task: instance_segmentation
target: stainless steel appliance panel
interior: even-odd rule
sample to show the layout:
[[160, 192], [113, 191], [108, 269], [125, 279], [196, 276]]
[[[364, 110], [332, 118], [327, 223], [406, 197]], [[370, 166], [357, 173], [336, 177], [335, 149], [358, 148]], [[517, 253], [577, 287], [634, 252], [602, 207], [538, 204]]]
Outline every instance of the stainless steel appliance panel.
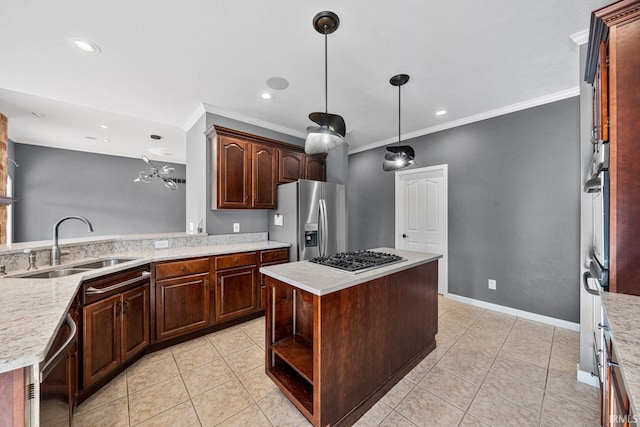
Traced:
[[[309, 259], [320, 256], [321, 252], [328, 254], [346, 251], [347, 234], [345, 189], [343, 185], [339, 184], [308, 180], [300, 180], [294, 183], [283, 184], [278, 186], [278, 209], [270, 212], [269, 225], [269, 239], [292, 244], [290, 251], [290, 261], [295, 261]], [[276, 224], [276, 220], [282, 224]]]
[[304, 180], [298, 181], [298, 229], [297, 233], [298, 247], [298, 260], [303, 260], [312, 258], [318, 256], [320, 252], [320, 240], [322, 229], [320, 222], [322, 215], [320, 211], [322, 208], [321, 200], [322, 190], [322, 182], [318, 181]]
[[323, 256], [334, 254], [346, 251], [346, 211], [345, 190], [344, 186], [331, 183], [323, 183], [322, 188], [321, 202], [324, 206], [323, 212], [325, 216], [323, 224], [326, 229], [322, 234]]

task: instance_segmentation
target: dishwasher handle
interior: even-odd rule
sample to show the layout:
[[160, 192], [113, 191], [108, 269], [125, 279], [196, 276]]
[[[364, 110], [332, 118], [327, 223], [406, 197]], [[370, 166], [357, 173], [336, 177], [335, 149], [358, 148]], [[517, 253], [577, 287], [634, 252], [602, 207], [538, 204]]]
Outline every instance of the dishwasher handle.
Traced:
[[65, 322], [69, 329], [69, 336], [56, 352], [47, 360], [42, 362], [40, 366], [40, 382], [42, 383], [49, 374], [57, 365], [60, 360], [65, 357], [71, 346], [77, 343], [77, 326], [70, 314], [67, 314]]
[[103, 288], [90, 287], [86, 289], [86, 295], [91, 295], [102, 294], [130, 285], [147, 278], [151, 276], [151, 272], [142, 272], [141, 276], [122, 282]]

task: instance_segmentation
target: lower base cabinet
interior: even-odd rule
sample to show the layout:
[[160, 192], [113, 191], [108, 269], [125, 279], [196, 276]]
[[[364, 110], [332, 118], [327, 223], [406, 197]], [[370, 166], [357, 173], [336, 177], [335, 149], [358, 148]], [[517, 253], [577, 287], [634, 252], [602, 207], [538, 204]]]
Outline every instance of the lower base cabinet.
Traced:
[[[149, 292], [150, 284], [149, 273], [145, 271], [136, 271], [132, 279], [129, 273], [121, 276], [116, 275], [101, 279], [94, 287], [90, 281], [82, 286], [86, 298], [99, 300], [83, 306], [82, 311], [82, 364], [82, 388], [87, 388], [116, 369], [123, 363], [142, 351], [148, 346], [150, 341], [149, 316]], [[114, 292], [118, 285], [129, 289], [101, 298], [103, 294]]]
[[215, 275], [216, 279], [215, 306], [215, 322], [222, 322], [234, 319], [257, 311], [257, 269], [254, 264], [253, 266], [217, 271]]

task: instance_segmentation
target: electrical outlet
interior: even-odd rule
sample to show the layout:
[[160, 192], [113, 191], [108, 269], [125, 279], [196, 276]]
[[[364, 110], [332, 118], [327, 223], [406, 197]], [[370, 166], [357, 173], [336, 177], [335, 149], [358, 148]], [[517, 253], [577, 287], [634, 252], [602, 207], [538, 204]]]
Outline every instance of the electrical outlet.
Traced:
[[168, 248], [169, 246], [169, 241], [167, 240], [156, 240], [154, 243], [155, 249], [159, 249]]
[[239, 232], [240, 230], [240, 224], [238, 223], [233, 223], [233, 232]]
[[283, 215], [281, 214], [275, 214], [274, 217], [274, 225], [277, 226], [283, 226]]
[[488, 279], [488, 288], [492, 290], [496, 290], [496, 280], [490, 279]]

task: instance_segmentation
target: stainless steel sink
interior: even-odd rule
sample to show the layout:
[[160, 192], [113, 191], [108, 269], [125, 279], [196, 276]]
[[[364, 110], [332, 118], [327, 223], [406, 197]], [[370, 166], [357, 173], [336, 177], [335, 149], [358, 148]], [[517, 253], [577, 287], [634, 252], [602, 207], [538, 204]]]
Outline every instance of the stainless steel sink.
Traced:
[[109, 257], [91, 261], [87, 261], [83, 263], [72, 265], [43, 272], [37, 272], [24, 273], [9, 277], [24, 278], [52, 278], [63, 277], [115, 265], [134, 260], [137, 258], [117, 257]]
[[74, 268], [93, 269], [103, 268], [104, 267], [111, 266], [130, 261], [136, 258], [105, 258], [99, 260], [91, 261], [80, 264], [75, 265]]
[[32, 273], [23, 274], [15, 277], [28, 278], [54, 278], [67, 276], [84, 272], [90, 271], [90, 269], [82, 268], [63, 268], [46, 272]]

